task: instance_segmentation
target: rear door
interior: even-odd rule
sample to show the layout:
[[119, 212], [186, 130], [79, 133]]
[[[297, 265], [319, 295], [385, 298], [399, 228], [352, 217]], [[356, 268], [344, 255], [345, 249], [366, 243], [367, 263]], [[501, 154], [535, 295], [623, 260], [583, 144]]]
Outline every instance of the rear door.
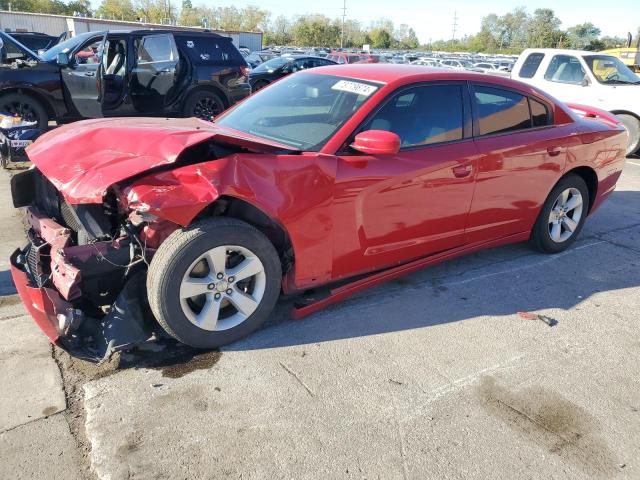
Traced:
[[174, 38], [172, 34], [152, 34], [136, 39], [134, 47], [135, 55], [135, 63], [131, 77], [131, 98], [137, 112], [141, 114], [158, 114], [163, 113], [168, 97], [176, 85], [177, 69], [179, 61], [179, 53]]
[[68, 67], [60, 69], [62, 80], [70, 101], [82, 118], [97, 118], [102, 117], [101, 78], [101, 60], [106, 40], [106, 33], [89, 39], [73, 52]]
[[480, 84], [473, 84], [471, 97], [474, 114], [474, 141], [478, 150], [477, 175], [476, 186], [465, 236], [465, 244], [480, 243], [528, 231], [532, 228], [540, 207], [563, 170], [566, 157], [567, 133], [565, 128], [553, 126], [552, 107], [540, 99], [506, 88]]

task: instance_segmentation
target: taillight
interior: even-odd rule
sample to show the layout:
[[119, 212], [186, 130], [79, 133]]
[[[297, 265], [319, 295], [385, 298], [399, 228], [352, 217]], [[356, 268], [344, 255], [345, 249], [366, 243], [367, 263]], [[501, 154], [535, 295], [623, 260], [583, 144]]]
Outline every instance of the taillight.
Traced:
[[240, 68], [243, 76], [248, 77], [250, 72], [250, 68], [247, 66], [241, 66]]

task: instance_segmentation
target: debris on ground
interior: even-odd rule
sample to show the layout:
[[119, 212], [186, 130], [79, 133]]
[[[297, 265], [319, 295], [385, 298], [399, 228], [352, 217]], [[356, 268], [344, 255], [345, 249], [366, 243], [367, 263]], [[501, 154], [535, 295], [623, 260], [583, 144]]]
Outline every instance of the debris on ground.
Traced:
[[531, 320], [539, 320], [545, 323], [549, 326], [552, 327], [558, 324], [558, 321], [552, 318], [545, 315], [535, 313], [527, 312], [516, 312], [520, 317]]

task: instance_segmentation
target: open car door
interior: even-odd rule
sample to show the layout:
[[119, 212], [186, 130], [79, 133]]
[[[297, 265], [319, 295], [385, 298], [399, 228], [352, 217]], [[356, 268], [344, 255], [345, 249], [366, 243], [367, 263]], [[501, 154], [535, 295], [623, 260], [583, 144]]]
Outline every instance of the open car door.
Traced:
[[131, 90], [133, 102], [138, 114], [161, 113], [176, 83], [176, 76], [179, 59], [179, 53], [172, 34], [152, 34], [143, 36], [136, 43], [136, 63], [132, 73], [132, 85]]
[[102, 59], [107, 33], [89, 39], [73, 52], [68, 64], [61, 72], [62, 81], [72, 103], [82, 118], [102, 118], [102, 83], [101, 79], [102, 71]]

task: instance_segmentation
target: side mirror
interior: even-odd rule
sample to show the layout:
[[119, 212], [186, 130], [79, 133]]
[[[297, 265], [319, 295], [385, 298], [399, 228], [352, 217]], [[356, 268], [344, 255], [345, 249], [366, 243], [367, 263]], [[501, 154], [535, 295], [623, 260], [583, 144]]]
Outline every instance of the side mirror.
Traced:
[[400, 150], [401, 142], [400, 137], [396, 134], [392, 132], [381, 130], [367, 130], [356, 135], [354, 142], [349, 146], [355, 150], [366, 154], [375, 155], [394, 155]]
[[590, 85], [590, 83], [591, 83], [589, 78], [586, 74], [583, 78], [582, 83], [581, 81], [581, 86], [585, 87]]
[[67, 53], [60, 52], [57, 56], [57, 64], [62, 67], [65, 67], [69, 65], [69, 57]]

